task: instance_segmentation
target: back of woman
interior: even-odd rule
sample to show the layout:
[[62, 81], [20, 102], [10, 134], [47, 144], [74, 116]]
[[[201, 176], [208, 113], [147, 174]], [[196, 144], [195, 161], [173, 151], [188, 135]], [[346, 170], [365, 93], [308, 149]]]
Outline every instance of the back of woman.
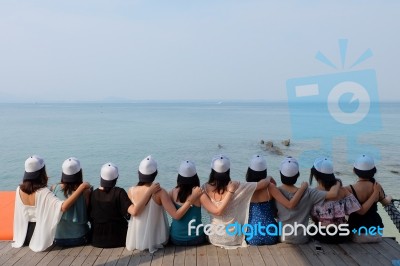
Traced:
[[[182, 218], [178, 220], [173, 218], [170, 229], [170, 240], [174, 245], [189, 246], [198, 245], [204, 243], [206, 239], [203, 229], [197, 231], [196, 229], [198, 225], [202, 224], [201, 207], [201, 203], [198, 199], [190, 208]], [[196, 168], [194, 163], [188, 160], [182, 162], [178, 170], [177, 185], [170, 193], [171, 198], [176, 208], [179, 209], [191, 194], [194, 187], [200, 186], [200, 183]], [[188, 232], [189, 224], [191, 226], [190, 235]]]
[[[251, 201], [249, 209], [249, 218], [248, 223], [252, 225], [255, 229], [258, 224], [266, 227], [271, 225], [277, 228], [277, 223], [275, 219], [276, 210], [275, 203], [270, 194], [268, 189], [254, 191]], [[257, 182], [261, 180], [266, 178], [267, 174], [267, 167], [265, 158], [259, 155], [255, 155], [252, 159], [246, 174], [246, 182]], [[251, 245], [272, 245], [277, 243], [279, 239], [279, 234], [273, 235], [273, 230], [271, 230], [272, 234], [264, 232], [264, 235], [257, 233], [257, 230], [253, 229], [252, 235], [246, 237], [247, 243]]]
[[116, 186], [116, 183], [119, 176], [117, 167], [111, 163], [106, 163], [101, 167], [100, 182], [100, 187], [91, 193], [90, 202], [90, 215], [93, 234], [92, 235], [92, 246], [103, 248], [124, 247], [125, 245], [127, 228], [128, 208], [132, 205], [125, 190]]
[[[90, 191], [88, 189], [84, 194], [80, 195], [78, 199], [70, 209], [62, 215], [61, 219], [58, 225], [54, 241], [56, 245], [63, 246], [75, 246], [87, 244], [90, 240], [87, 210], [87, 204], [89, 200]], [[82, 171], [79, 160], [75, 158], [70, 158], [65, 160], [62, 166], [62, 172], [61, 183], [56, 185], [52, 189], [53, 193], [61, 200], [66, 200], [77, 188], [82, 182]]]
[[[232, 199], [229, 203], [222, 215], [218, 216], [211, 214], [210, 215], [211, 224], [215, 226], [222, 226], [227, 229], [224, 230], [225, 234], [218, 234], [216, 233], [209, 235], [209, 239], [212, 244], [218, 246], [223, 247], [228, 249], [233, 248], [243, 247], [247, 246], [244, 235], [241, 228], [234, 227], [236, 225], [242, 225], [248, 223], [248, 219], [250, 202], [252, 196], [257, 187], [257, 183], [253, 182], [247, 183], [240, 183]], [[218, 206], [222, 204], [222, 201], [228, 192], [226, 187], [231, 180], [229, 175], [230, 169], [230, 161], [226, 156], [220, 155], [213, 159], [211, 167], [212, 167], [208, 183], [203, 185], [203, 189], [210, 198], [213, 203]]]
[[[338, 226], [347, 223], [346, 216], [354, 212], [358, 211], [361, 207], [356, 198], [344, 188], [340, 188], [338, 195], [335, 200], [326, 200], [313, 206], [311, 213], [311, 217], [315, 223], [321, 223], [322, 226], [334, 225]], [[312, 181], [312, 177], [315, 177], [318, 183], [317, 189], [327, 191], [336, 183], [336, 179], [334, 175], [333, 166], [332, 162], [326, 158], [317, 158], [315, 161], [310, 173], [310, 184]], [[340, 236], [336, 226], [336, 229], [328, 232], [324, 229], [320, 229], [321, 233], [317, 233], [314, 238], [322, 242], [329, 243], [341, 243], [349, 240], [349, 236]]]
[[[356, 197], [360, 204], [364, 204], [373, 195], [374, 191], [375, 181], [374, 176], [377, 171], [373, 159], [367, 155], [363, 155], [358, 157], [354, 164], [353, 172], [359, 177], [355, 184], [349, 186], [349, 191]], [[382, 228], [384, 227], [382, 219], [378, 213], [377, 202], [374, 202], [370, 208], [363, 214], [355, 213], [350, 214], [349, 219], [349, 226], [350, 230], [357, 230], [362, 227], [368, 228], [373, 227], [377, 228], [378, 227]], [[381, 235], [369, 236], [363, 233], [353, 235], [353, 241], [362, 243], [373, 242], [377, 242], [381, 240]], [[379, 193], [378, 201], [384, 202], [385, 195], [382, 189]]]
[[[130, 217], [126, 239], [126, 248], [129, 250], [139, 249], [140, 250], [144, 250], [148, 249], [150, 253], [153, 253], [163, 246], [168, 241], [169, 233], [169, 226], [167, 217], [160, 200], [156, 195], [153, 195], [139, 215]], [[143, 199], [148, 192], [157, 174], [157, 163], [150, 155], [140, 162], [138, 174], [140, 179], [136, 187], [130, 187], [128, 194], [131, 201], [135, 206], [139, 200]]]

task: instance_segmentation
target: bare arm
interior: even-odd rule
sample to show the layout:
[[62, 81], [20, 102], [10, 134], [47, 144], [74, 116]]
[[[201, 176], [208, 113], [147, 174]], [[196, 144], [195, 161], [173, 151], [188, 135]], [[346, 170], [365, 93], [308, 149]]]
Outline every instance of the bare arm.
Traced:
[[264, 189], [268, 187], [270, 183], [271, 179], [271, 177], [269, 176], [265, 179], [263, 179], [257, 182], [256, 191], [261, 190], [259, 189]]
[[187, 199], [185, 203], [177, 210], [167, 192], [163, 189], [157, 193], [160, 193], [159, 196], [161, 200], [163, 207], [173, 219], [178, 220], [183, 217], [183, 216], [188, 210], [196, 199], [201, 196], [202, 192], [200, 188], [197, 187], [193, 188], [192, 193]]
[[302, 197], [303, 193], [304, 193], [308, 186], [308, 182], [303, 182], [301, 186], [290, 201], [279, 191], [274, 184], [270, 184], [268, 188], [270, 193], [274, 199], [280, 203], [286, 208], [291, 209], [297, 206], [298, 203]]
[[63, 202], [61, 206], [61, 210], [62, 212], [66, 212], [75, 202], [79, 197], [86, 189], [90, 188], [90, 184], [86, 182], [82, 182], [84, 183], [80, 184], [76, 191], [75, 191]]
[[227, 193], [219, 206], [217, 206], [213, 203], [212, 203], [210, 199], [206, 193], [203, 193], [200, 198], [200, 201], [203, 207], [210, 213], [214, 215], [219, 216], [223, 213], [225, 209], [228, 205], [234, 194], [238, 186], [238, 182], [233, 182], [231, 181], [228, 185], [227, 189], [228, 193]]
[[[146, 205], [152, 196], [154, 194], [160, 190], [161, 189], [159, 183], [153, 183], [146, 192], [143, 198], [137, 202], [135, 203], [137, 204], [131, 204], [129, 208], [128, 209], [128, 214], [129, 212], [132, 216], [136, 216], [140, 214], [143, 210]], [[130, 198], [132, 202], [132, 198]], [[128, 196], [131, 197], [131, 195]]]
[[330, 200], [335, 199], [338, 195], [339, 190], [341, 186], [341, 184], [338, 180], [335, 185], [331, 187], [331, 188], [326, 194], [325, 199]]

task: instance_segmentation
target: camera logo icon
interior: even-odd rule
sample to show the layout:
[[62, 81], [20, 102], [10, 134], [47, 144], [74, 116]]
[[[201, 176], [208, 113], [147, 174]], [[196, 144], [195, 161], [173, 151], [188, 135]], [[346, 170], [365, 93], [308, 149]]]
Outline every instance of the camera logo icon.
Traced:
[[[312, 159], [319, 155], [332, 156], [334, 138], [345, 137], [347, 141], [347, 158], [352, 161], [358, 153], [367, 153], [379, 159], [380, 155], [376, 148], [367, 144], [360, 145], [357, 140], [362, 134], [371, 133], [381, 130], [381, 122], [379, 110], [379, 102], [376, 72], [372, 69], [354, 71], [343, 71], [331, 74], [288, 79], [286, 84], [292, 130], [292, 138], [300, 140], [320, 140], [321, 146], [319, 150], [307, 151], [299, 157], [312, 163]], [[339, 44], [343, 69], [347, 48], [347, 40], [339, 40]], [[372, 56], [372, 52], [368, 48], [350, 68], [357, 65]], [[316, 58], [325, 64], [337, 69], [335, 65], [321, 53], [317, 52]]]

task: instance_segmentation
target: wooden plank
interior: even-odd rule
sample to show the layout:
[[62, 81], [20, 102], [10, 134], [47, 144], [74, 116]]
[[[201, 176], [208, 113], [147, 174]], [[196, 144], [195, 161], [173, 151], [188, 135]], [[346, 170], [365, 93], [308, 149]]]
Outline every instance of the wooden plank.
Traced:
[[310, 265], [317, 265], [315, 266], [323, 265], [322, 261], [319, 259], [317, 255], [315, 250], [310, 249], [309, 245], [307, 244], [300, 244], [302, 245], [298, 245], [299, 249], [302, 251], [303, 255], [307, 258], [310, 263]]
[[366, 244], [362, 244], [362, 246], [366, 251], [368, 254], [373, 255], [375, 259], [381, 263], [383, 265], [389, 265], [391, 264], [391, 260], [390, 260], [381, 254], [375, 247], [377, 247], [376, 245], [365, 243]]
[[207, 250], [205, 245], [201, 245], [196, 247], [196, 262], [197, 266], [207, 266]]
[[381, 242], [370, 244], [372, 246], [378, 251], [385, 257], [389, 259], [390, 261], [396, 259], [400, 259], [400, 252], [394, 248], [386, 242], [385, 241], [381, 241]]
[[149, 253], [148, 250], [144, 250], [146, 251], [140, 251], [140, 260], [139, 265], [148, 266], [152, 265], [151, 264], [152, 258], [153, 258], [153, 254]]
[[284, 243], [279, 244], [279, 245], [281, 253], [284, 254], [284, 258], [288, 265], [310, 265], [310, 261], [307, 258], [303, 253], [301, 249], [296, 245], [295, 245]]
[[52, 247], [47, 250], [43, 252], [35, 252], [31, 251], [31, 250], [22, 257], [18, 262], [19, 265], [43, 265], [43, 264], [39, 262], [54, 248]]
[[0, 255], [2, 255], [6, 253], [12, 248], [11, 243], [12, 242], [4, 241], [0, 241]]
[[106, 264], [105, 262], [105, 266], [113, 266], [117, 264], [119, 259], [121, 255], [121, 254], [125, 248], [126, 247], [116, 247], [118, 248], [113, 248], [109, 249], [111, 250], [110, 256], [108, 258]]
[[263, 259], [261, 255], [257, 246], [249, 246], [248, 249], [251, 259], [254, 265], [263, 265], [264, 263]]
[[388, 244], [393, 248], [400, 252], [400, 246], [398, 242], [394, 239], [388, 237], [384, 237], [386, 238], [383, 238], [383, 242], [384, 241]]
[[92, 251], [94, 247], [92, 246], [84, 246], [77, 255], [73, 261], [72, 260], [71, 266], [76, 266], [83, 265], [85, 261]]
[[167, 245], [164, 249], [164, 254], [163, 258], [162, 265], [173, 265], [174, 262], [175, 246], [171, 245]]
[[66, 259], [66, 258], [72, 249], [62, 247], [58, 254], [48, 263], [48, 265], [53, 266], [57, 266], [61, 264], [64, 259]]
[[222, 266], [229, 266], [230, 264], [230, 262], [227, 250], [223, 248], [216, 248], [217, 252], [218, 260], [219, 265]]
[[67, 266], [71, 265], [74, 261], [78, 255], [79, 255], [83, 248], [83, 246], [79, 246], [77, 247], [73, 247], [69, 248], [68, 247], [69, 251], [65, 256], [63, 260], [59, 265], [62, 266], [66, 265]]
[[176, 246], [175, 248], [174, 265], [183, 266], [185, 265], [185, 247], [181, 246]]
[[217, 250], [215, 246], [211, 244], [210, 244], [206, 246], [207, 254], [207, 264], [210, 265], [218, 265], [218, 263]]
[[378, 260], [374, 258], [374, 256], [370, 254], [369, 255], [366, 251], [360, 244], [356, 243], [342, 243], [344, 244], [339, 244], [340, 247], [345, 250], [350, 257], [359, 264], [362, 265], [378, 265], [380, 264]]
[[160, 248], [162, 249], [158, 249], [153, 255], [152, 261], [151, 262], [151, 266], [161, 266], [163, 264], [163, 260], [165, 249], [166, 248]]
[[185, 251], [185, 260], [184, 262], [185, 266], [189, 266], [196, 265], [196, 247], [194, 246], [186, 246]]
[[333, 252], [339, 256], [340, 256], [340, 259], [346, 264], [344, 265], [354, 266], [359, 264], [352, 258], [352, 257], [348, 255], [348, 253], [339, 246], [337, 245], [329, 245], [329, 246]]
[[[323, 248], [323, 245], [319, 243], [316, 243], [312, 241], [308, 242], [310, 243], [305, 244], [317, 257], [320, 261], [321, 261], [322, 265], [336, 265], [335, 262], [336, 261], [332, 258], [331, 257], [329, 253], [326, 249], [327, 248]], [[316, 248], [316, 246], [321, 246], [322, 249], [319, 252]]]
[[250, 254], [248, 248], [238, 248], [238, 253], [240, 257], [243, 266], [244, 265], [253, 265], [253, 262], [250, 256]]
[[93, 248], [90, 252], [86, 257], [86, 258], [83, 263], [85, 265], [93, 265], [102, 251], [103, 250], [102, 248], [94, 247]]
[[118, 260], [117, 264], [115, 265], [120, 266], [126, 266], [128, 265], [130, 260], [133, 253], [133, 252], [128, 250], [125, 248], [123, 248], [122, 252], [119, 259]]
[[46, 252], [45, 256], [40, 260], [39, 265], [48, 265], [59, 253], [62, 249], [62, 247], [56, 246], [55, 246], [48, 252]]
[[14, 264], [18, 265], [18, 263], [17, 262], [28, 253], [33, 252], [28, 248], [30, 247], [25, 246], [16, 250], [18, 250], [19, 251], [14, 254], [13, 254], [11, 258], [10, 258], [1, 265], [14, 265]]
[[12, 248], [10, 243], [10, 245], [9, 246], [5, 248], [4, 252], [5, 253], [0, 256], [0, 265], [2, 265], [8, 260], [14, 256], [14, 254], [16, 254], [23, 248]]
[[242, 263], [238, 249], [228, 249], [227, 251], [230, 263], [230, 265], [235, 266], [239, 266], [243, 265]]
[[281, 252], [281, 245], [285, 243], [279, 243], [281, 244], [273, 245], [268, 246], [268, 248], [276, 263], [281, 266], [282, 265], [288, 265], [288, 264], [284, 258], [285, 254]]
[[274, 259], [273, 255], [271, 253], [270, 248], [269, 250], [268, 246], [258, 246], [258, 249], [263, 259], [265, 265], [277, 266], [278, 265], [276, 261]]
[[128, 265], [131, 266], [135, 266], [139, 265], [140, 261], [140, 256], [141, 252], [138, 250], [134, 250], [132, 253], [130, 260]]

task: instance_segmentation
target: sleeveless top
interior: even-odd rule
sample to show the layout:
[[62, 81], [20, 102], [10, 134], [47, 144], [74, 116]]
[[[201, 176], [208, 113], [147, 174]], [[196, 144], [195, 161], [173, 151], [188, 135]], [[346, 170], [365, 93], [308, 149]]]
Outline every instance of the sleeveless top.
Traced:
[[[64, 212], [59, 223], [57, 227], [55, 238], [58, 239], [70, 239], [79, 238], [85, 236], [89, 231], [88, 218], [85, 198], [83, 194], [81, 194], [73, 205], [69, 208], [67, 212]], [[64, 194], [61, 184], [57, 184], [54, 189], [53, 192], [59, 199], [63, 201], [67, 199]]]
[[[272, 245], [277, 243], [279, 238], [278, 232], [273, 229], [265, 229], [269, 225], [275, 225], [278, 229], [278, 224], [274, 218], [275, 206], [273, 199], [268, 201], [255, 203], [250, 203], [249, 218], [248, 223], [253, 226], [252, 233], [252, 237], [247, 235], [246, 240], [250, 245]], [[260, 225], [264, 227], [263, 229], [258, 228]]]
[[[179, 220], [172, 219], [170, 230], [170, 237], [175, 240], [180, 241], [190, 241], [195, 239], [200, 236], [204, 235], [203, 226], [199, 230], [199, 235], [196, 235], [196, 229], [198, 225], [202, 223], [201, 214], [201, 207], [195, 206], [189, 207], [189, 209], [181, 219]], [[188, 227], [191, 220], [196, 220], [191, 223], [192, 228], [189, 235]], [[182, 206], [174, 202], [175, 207], [178, 209]]]
[[[363, 215], [362, 215], [355, 213], [350, 214], [348, 221], [350, 230], [355, 229], [357, 229], [363, 226], [367, 227], [367, 228], [375, 226], [379, 226], [383, 228], [384, 226], [381, 218], [377, 211], [377, 202], [375, 202], [367, 212]], [[352, 190], [353, 194], [357, 200], [359, 202], [360, 202], [358, 198], [355, 190], [351, 184], [350, 187]]]
[[[153, 253], [163, 246], [168, 241], [169, 233], [169, 225], [168, 221], [167, 216], [162, 206], [156, 203], [152, 197], [140, 214], [136, 216], [131, 216], [128, 225], [128, 229], [126, 237], [126, 248], [131, 251], [135, 249], [142, 250], [148, 249], [150, 253]], [[129, 191], [129, 193], [132, 193], [132, 187]], [[133, 205], [135, 203], [132, 201]]]

